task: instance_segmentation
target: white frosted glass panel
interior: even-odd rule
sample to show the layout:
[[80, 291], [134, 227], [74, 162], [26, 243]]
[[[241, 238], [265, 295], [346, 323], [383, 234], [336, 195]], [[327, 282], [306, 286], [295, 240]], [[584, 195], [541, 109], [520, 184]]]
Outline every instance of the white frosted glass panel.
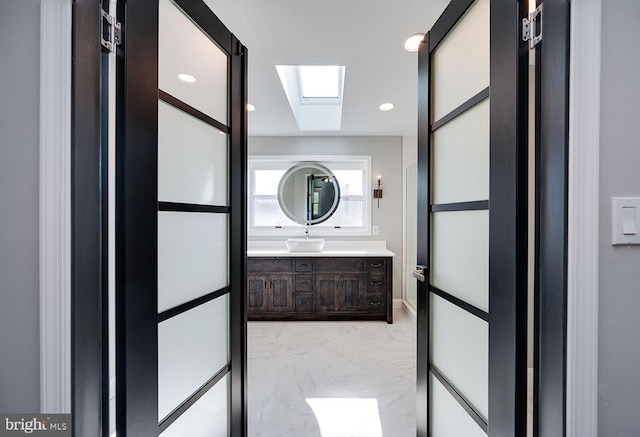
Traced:
[[432, 166], [433, 178], [433, 203], [449, 203], [489, 199], [489, 101], [488, 99], [436, 130], [433, 134], [433, 162]]
[[431, 293], [431, 361], [440, 372], [471, 404], [484, 418], [488, 418], [488, 323], [441, 298]]
[[432, 71], [433, 121], [436, 121], [459, 106], [477, 93], [489, 86], [489, 0], [477, 0], [471, 7], [459, 23], [451, 31], [434, 52], [432, 59]]
[[474, 211], [438, 212], [432, 214], [432, 258], [431, 283], [436, 287], [488, 312], [489, 306], [488, 292], [489, 244], [489, 214], [487, 210]]
[[435, 437], [485, 437], [487, 435], [465, 411], [456, 400], [434, 376], [430, 374], [430, 418], [430, 436]]
[[229, 391], [228, 382], [228, 376], [225, 376], [200, 399], [183, 414], [159, 436], [164, 437], [229, 437], [228, 414], [228, 395]]
[[228, 165], [227, 156], [227, 135], [192, 116], [161, 101], [158, 110], [159, 121], [158, 152], [158, 200], [163, 201], [228, 206], [227, 172]]
[[224, 214], [181, 212], [158, 212], [158, 311], [160, 312], [222, 288], [228, 286], [228, 216]]
[[163, 418], [184, 401], [229, 362], [229, 322], [228, 295], [225, 295], [158, 324], [158, 388], [159, 392], [158, 413], [159, 420]]
[[[206, 35], [170, 0], [159, 0], [159, 88], [224, 124], [227, 124], [227, 79], [227, 55]], [[186, 75], [191, 77], [190, 81], [181, 80], [178, 75]]]

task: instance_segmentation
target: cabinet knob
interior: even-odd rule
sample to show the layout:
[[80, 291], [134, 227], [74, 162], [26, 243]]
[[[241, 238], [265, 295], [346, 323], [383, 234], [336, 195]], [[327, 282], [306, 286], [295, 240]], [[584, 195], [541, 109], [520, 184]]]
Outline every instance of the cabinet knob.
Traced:
[[380, 306], [382, 302], [380, 301], [370, 301], [370, 305], [375, 306]]
[[371, 263], [370, 266], [373, 267], [381, 267], [381, 264], [379, 263]]

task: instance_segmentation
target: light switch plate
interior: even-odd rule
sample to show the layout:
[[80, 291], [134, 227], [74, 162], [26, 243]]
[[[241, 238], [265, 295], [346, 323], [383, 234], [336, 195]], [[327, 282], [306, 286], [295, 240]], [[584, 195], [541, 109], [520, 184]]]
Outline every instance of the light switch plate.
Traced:
[[640, 197], [612, 197], [612, 245], [640, 245]]

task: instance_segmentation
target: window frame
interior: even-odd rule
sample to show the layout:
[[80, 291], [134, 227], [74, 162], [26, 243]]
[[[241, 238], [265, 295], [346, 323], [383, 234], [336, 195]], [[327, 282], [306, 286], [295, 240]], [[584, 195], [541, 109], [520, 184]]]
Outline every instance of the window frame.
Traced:
[[[248, 215], [247, 230], [249, 237], [291, 237], [304, 236], [306, 227], [292, 222], [288, 225], [278, 226], [254, 226], [255, 219], [253, 212], [253, 200], [257, 197], [265, 197], [265, 195], [254, 195], [254, 170], [288, 170], [291, 166], [304, 162], [313, 161], [324, 165], [333, 171], [338, 170], [357, 169], [363, 171], [363, 211], [362, 216], [363, 226], [327, 226], [323, 223], [309, 226], [309, 234], [313, 236], [334, 237], [347, 236], [371, 236], [371, 203], [370, 194], [372, 185], [371, 180], [371, 155], [249, 155], [248, 160], [247, 211]], [[350, 197], [354, 195], [345, 195], [342, 197]]]

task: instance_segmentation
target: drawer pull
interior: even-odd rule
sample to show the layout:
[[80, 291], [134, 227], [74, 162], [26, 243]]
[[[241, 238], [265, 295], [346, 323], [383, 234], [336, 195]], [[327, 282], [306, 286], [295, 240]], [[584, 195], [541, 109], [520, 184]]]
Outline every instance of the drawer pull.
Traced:
[[300, 304], [303, 305], [308, 305], [308, 302], [306, 301], [301, 301]]
[[383, 303], [380, 301], [370, 301], [370, 305], [375, 306], [379, 306]]
[[380, 267], [383, 265], [380, 263], [371, 263], [370, 266], [373, 267]]
[[301, 267], [307, 267], [309, 266], [305, 263], [301, 263], [300, 266]]
[[382, 285], [383, 282], [381, 281], [371, 281], [371, 283], [369, 284], [374, 285]]
[[303, 281], [299, 283], [302, 285], [307, 285], [310, 283], [307, 281]]

